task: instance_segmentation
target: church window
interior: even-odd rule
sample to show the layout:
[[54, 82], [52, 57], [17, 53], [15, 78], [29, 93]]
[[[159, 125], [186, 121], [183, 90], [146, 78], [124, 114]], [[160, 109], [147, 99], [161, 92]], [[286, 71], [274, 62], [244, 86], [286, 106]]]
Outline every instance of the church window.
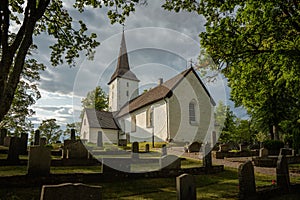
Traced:
[[196, 111], [195, 113], [196, 103], [193, 101], [192, 100], [189, 104], [189, 120], [190, 124], [195, 124], [196, 122]]
[[126, 91], [126, 96], [129, 97], [129, 91]]
[[84, 125], [86, 125], [86, 119], [84, 119]]
[[132, 115], [131, 118], [131, 132], [136, 132], [136, 115]]
[[153, 127], [153, 107], [149, 107], [151, 108], [147, 109], [146, 118], [146, 123], [148, 128]]
[[127, 82], [127, 87], [129, 87], [129, 82]]

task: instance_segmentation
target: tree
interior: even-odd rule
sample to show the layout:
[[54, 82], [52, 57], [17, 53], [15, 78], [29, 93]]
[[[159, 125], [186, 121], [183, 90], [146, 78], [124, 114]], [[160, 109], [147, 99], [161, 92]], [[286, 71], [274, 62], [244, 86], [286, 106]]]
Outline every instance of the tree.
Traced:
[[257, 1], [246, 0], [238, 1], [219, 1], [203, 0], [199, 1], [179, 0], [169, 0], [163, 7], [169, 10], [174, 10], [178, 12], [181, 10], [194, 11], [204, 15], [207, 21], [205, 25], [207, 31], [200, 33], [201, 43], [216, 64], [217, 69], [221, 70], [228, 79], [231, 90], [231, 96], [237, 106], [242, 105], [247, 109], [249, 114], [251, 114], [269, 129], [272, 138], [279, 139], [280, 123], [291, 116], [298, 116], [299, 108], [299, 103], [298, 99], [299, 95], [300, 71], [300, 14], [299, 10], [300, 0], [291, 1], [287, 0]]
[[[88, 92], [86, 98], [82, 99], [81, 103], [82, 103], [83, 110], [86, 108], [93, 108], [100, 111], [103, 111], [108, 109], [108, 97], [106, 93], [104, 92], [100, 86], [98, 86], [92, 91]], [[82, 110], [81, 117], [83, 117], [83, 112]]]
[[[2, 0], [0, 3], [0, 45], [1, 49], [0, 54], [0, 119], [1, 122], [9, 110], [13, 101], [26, 61], [33, 59], [33, 55], [29, 55], [29, 50], [33, 43], [33, 37], [45, 33], [53, 37], [56, 42], [50, 47], [52, 51], [50, 58], [52, 65], [56, 66], [61, 64], [65, 61], [71, 66], [75, 66], [75, 58], [78, 57], [81, 51], [85, 51], [85, 56], [92, 58], [94, 53], [93, 49], [100, 44], [96, 40], [96, 34], [92, 33], [88, 36], [87, 33], [87, 28], [83, 21], [74, 22], [72, 18], [64, 7], [63, 0], [26, 0], [16, 0], [12, 1], [8, 0]], [[82, 12], [86, 6], [95, 8], [108, 7], [108, 15], [112, 23], [117, 22], [123, 23], [126, 17], [130, 12], [134, 11], [134, 6], [140, 1], [136, 0], [75, 0], [74, 8]]]
[[40, 132], [41, 137], [45, 137], [47, 141], [48, 144], [54, 143], [54, 142], [58, 141], [61, 136], [63, 136], [63, 132], [64, 131], [60, 130], [60, 126], [57, 124], [56, 123], [56, 119], [46, 119], [48, 120], [43, 120], [39, 127], [37, 128], [39, 129], [41, 133]]
[[29, 132], [33, 129], [33, 125], [29, 119], [28, 121], [28, 117], [32, 116], [35, 112], [30, 106], [34, 104], [41, 96], [39, 91], [37, 87], [37, 83], [40, 79], [39, 72], [45, 69], [45, 65], [39, 64], [33, 59], [28, 59], [25, 64], [23, 72], [21, 74], [21, 79], [16, 90], [14, 98], [11, 106], [8, 112], [4, 117], [4, 118], [0, 123], [0, 128], [4, 127], [13, 131], [15, 135], [19, 136], [23, 132]]

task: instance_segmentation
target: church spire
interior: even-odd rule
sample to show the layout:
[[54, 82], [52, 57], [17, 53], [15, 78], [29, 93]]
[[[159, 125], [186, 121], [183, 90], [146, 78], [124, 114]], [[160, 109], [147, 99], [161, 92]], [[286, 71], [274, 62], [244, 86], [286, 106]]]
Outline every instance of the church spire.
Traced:
[[126, 44], [125, 39], [124, 28], [123, 26], [123, 30], [122, 37], [120, 47], [119, 55], [117, 63], [117, 66], [115, 71], [111, 77], [111, 78], [108, 84], [109, 84], [115, 79], [118, 77], [120, 77], [132, 80], [139, 81], [134, 73], [131, 71], [130, 70], [128, 58]]

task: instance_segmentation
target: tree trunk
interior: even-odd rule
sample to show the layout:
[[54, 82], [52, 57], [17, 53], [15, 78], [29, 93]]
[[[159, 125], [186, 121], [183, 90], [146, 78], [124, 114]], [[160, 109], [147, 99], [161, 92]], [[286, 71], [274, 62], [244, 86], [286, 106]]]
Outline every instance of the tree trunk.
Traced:
[[274, 140], [274, 137], [273, 126], [269, 126], [270, 139], [273, 140]]
[[274, 140], [279, 140], [279, 127], [277, 124], [273, 126]]

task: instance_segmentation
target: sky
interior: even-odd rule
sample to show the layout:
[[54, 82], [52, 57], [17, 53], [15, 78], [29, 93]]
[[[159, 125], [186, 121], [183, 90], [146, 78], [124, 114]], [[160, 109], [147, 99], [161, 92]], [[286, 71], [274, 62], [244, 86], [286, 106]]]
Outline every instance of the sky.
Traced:
[[[82, 109], [81, 104], [81, 99], [85, 97], [87, 93], [99, 85], [107, 92], [108, 88], [107, 83], [115, 69], [119, 51], [122, 31], [122, 26], [118, 24], [111, 25], [106, 13], [107, 9], [86, 9], [84, 13], [79, 13], [68, 4], [64, 3], [64, 6], [68, 8], [72, 17], [75, 21], [82, 20], [87, 24], [88, 31], [96, 33], [101, 44], [96, 50], [94, 60], [89, 60], [82, 56], [76, 61], [76, 66], [71, 68], [66, 65], [52, 67], [49, 61], [51, 52], [49, 47], [53, 42], [53, 38], [45, 34], [40, 35], [34, 38], [34, 43], [38, 45], [36, 57], [39, 61], [49, 66], [45, 71], [41, 73], [41, 80], [39, 83], [39, 89], [42, 96], [32, 108], [37, 112], [31, 119], [34, 124], [40, 124], [42, 120], [46, 119], [55, 118], [59, 124], [63, 126], [69, 123], [80, 121], [79, 114]], [[129, 57], [130, 67], [140, 80], [140, 91], [155, 86], [159, 78], [166, 80], [176, 75], [190, 66], [189, 60], [196, 61], [200, 51], [199, 37], [199, 33], [205, 30], [205, 19], [195, 13], [191, 13], [183, 12], [177, 13], [166, 11], [161, 8], [162, 1], [158, 0], [150, 0], [147, 6], [138, 6], [135, 12], [130, 15], [126, 20], [125, 25], [125, 34], [127, 49]], [[217, 81], [213, 83], [207, 83], [208, 89], [216, 102], [221, 101], [228, 103], [229, 93], [226, 80], [219, 74]]]

